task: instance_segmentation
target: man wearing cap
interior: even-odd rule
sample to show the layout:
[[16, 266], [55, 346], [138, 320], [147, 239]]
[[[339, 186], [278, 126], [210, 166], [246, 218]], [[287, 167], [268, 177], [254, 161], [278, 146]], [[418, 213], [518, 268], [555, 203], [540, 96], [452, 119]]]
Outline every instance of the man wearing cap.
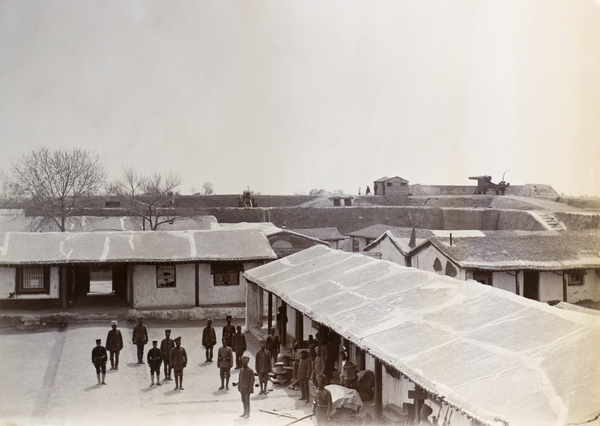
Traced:
[[148, 343], [148, 334], [147, 329], [145, 325], [143, 325], [143, 318], [138, 316], [138, 324], [134, 327], [132, 340], [133, 344], [137, 346], [137, 350], [138, 364], [144, 364], [143, 360], [144, 348], [145, 344]]
[[231, 348], [232, 346], [232, 340], [234, 333], [235, 335], [236, 330], [235, 326], [230, 323], [232, 319], [231, 315], [227, 315], [226, 318], [227, 323], [223, 328], [223, 330], [222, 337], [226, 339], [227, 346]]
[[301, 392], [301, 396], [300, 400], [305, 400], [307, 404], [309, 401], [309, 379], [311, 375], [312, 369], [311, 361], [308, 356], [308, 352], [306, 350], [302, 350], [300, 354], [300, 360], [298, 365], [297, 376]]
[[244, 412], [240, 417], [249, 418], [250, 412], [250, 396], [253, 392], [255, 379], [254, 378], [254, 372], [248, 365], [249, 361], [249, 357], [243, 356], [241, 359], [241, 369], [239, 375], [238, 385], [238, 389], [241, 394]]
[[230, 370], [233, 364], [233, 354], [231, 348], [227, 344], [227, 340], [224, 336], [222, 339], [223, 346], [219, 348], [218, 353], [218, 357], [217, 366], [220, 370], [221, 385], [219, 389], [220, 390], [224, 389], [229, 390], [228, 386], [230, 377]]
[[110, 356], [111, 370], [118, 370], [119, 360], [119, 355], [120, 351], [123, 347], [123, 341], [121, 331], [117, 329], [117, 321], [112, 321], [112, 328], [107, 335], [105, 347], [109, 352]]
[[202, 340], [202, 344], [205, 348], [206, 362], [213, 362], [213, 348], [217, 342], [215, 329], [211, 326], [213, 322], [212, 319], [208, 319], [206, 327], [203, 330]]
[[164, 367], [165, 380], [171, 380], [171, 371], [170, 358], [170, 354], [175, 345], [174, 341], [170, 338], [171, 330], [166, 328], [165, 333], [165, 339], [162, 339], [160, 348]]
[[187, 364], [187, 355], [185, 349], [181, 345], [181, 337], [177, 337], [174, 341], [176, 346], [172, 350], [170, 356], [170, 365], [174, 371], [175, 381], [175, 390], [179, 389], [184, 390], [182, 385], [183, 379], [183, 370]]
[[96, 339], [96, 347], [94, 347], [92, 351], [91, 358], [92, 363], [95, 367], [98, 381], [97, 385], [106, 385], [105, 380], [107, 358], [107, 353], [106, 348], [101, 345], [101, 339]]
[[232, 348], [235, 353], [236, 357], [236, 369], [240, 369], [242, 365], [241, 360], [242, 357], [247, 348], [245, 335], [242, 333], [241, 326], [237, 325], [237, 330], [233, 337], [233, 344]]
[[161, 350], [157, 346], [158, 342], [159, 341], [155, 340], [152, 342], [153, 346], [148, 352], [147, 355], [147, 361], [150, 368], [151, 382], [151, 386], [155, 385], [154, 384], [154, 373], [156, 373], [157, 385], [162, 386], [160, 382], [160, 368], [162, 361], [162, 355]]
[[270, 373], [272, 369], [271, 359], [271, 355], [268, 350], [265, 349], [266, 345], [266, 341], [261, 339], [260, 344], [260, 350], [256, 353], [255, 360], [255, 369], [258, 374], [260, 389], [259, 395], [263, 394], [267, 395], [267, 384]]

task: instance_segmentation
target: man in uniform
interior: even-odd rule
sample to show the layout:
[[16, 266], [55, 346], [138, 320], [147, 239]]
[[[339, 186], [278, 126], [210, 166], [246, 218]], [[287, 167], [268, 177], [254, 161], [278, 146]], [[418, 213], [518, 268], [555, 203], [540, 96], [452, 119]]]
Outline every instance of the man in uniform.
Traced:
[[269, 375], [272, 369], [271, 359], [271, 355], [267, 349], [266, 351], [266, 341], [261, 339], [260, 344], [260, 350], [256, 353], [255, 360], [255, 369], [257, 373], [259, 378], [260, 390], [259, 395], [263, 394], [267, 395], [267, 386]]
[[238, 389], [241, 394], [244, 412], [240, 417], [249, 418], [250, 412], [250, 396], [253, 392], [255, 379], [254, 378], [254, 372], [248, 365], [249, 361], [249, 357], [243, 356], [241, 359], [241, 369], [239, 374]]
[[171, 330], [166, 328], [165, 333], [165, 338], [161, 342], [160, 351], [161, 349], [161, 354], [164, 366], [164, 370], [165, 380], [171, 380], [171, 372], [170, 355], [171, 351], [175, 346], [175, 342], [170, 338]]
[[230, 370], [233, 364], [233, 354], [231, 348], [227, 344], [227, 340], [224, 336], [222, 339], [223, 346], [219, 348], [218, 353], [218, 359], [217, 366], [220, 370], [221, 385], [219, 389], [220, 390], [224, 389], [229, 390], [228, 386], [230, 377]]
[[242, 365], [241, 359], [243, 355], [247, 348], [245, 335], [241, 331], [242, 327], [238, 324], [237, 331], [233, 337], [233, 344], [232, 348], [236, 355], [236, 369], [241, 369]]
[[230, 323], [232, 319], [231, 315], [227, 315], [226, 318], [227, 323], [223, 328], [223, 330], [222, 337], [226, 339], [227, 346], [231, 348], [232, 346], [232, 340], [234, 333], [235, 335], [236, 330], [235, 326]]
[[145, 325], [143, 325], [143, 318], [139, 316], [138, 320], [138, 324], [134, 327], [132, 340], [133, 344], [137, 346], [137, 350], [138, 364], [142, 364], [144, 363], [143, 359], [144, 349], [145, 344], [148, 342], [148, 334], [147, 329]]
[[187, 355], [185, 349], [181, 345], [181, 337], [177, 337], [174, 341], [176, 346], [172, 350], [170, 356], [170, 365], [174, 371], [175, 381], [175, 390], [179, 389], [184, 390], [182, 385], [183, 379], [183, 370], [187, 364]]
[[96, 347], [93, 348], [91, 355], [91, 359], [92, 363], [95, 367], [98, 381], [97, 385], [106, 385], [105, 381], [106, 369], [106, 365], [108, 358], [106, 349], [101, 344], [101, 339], [96, 339]]
[[117, 321], [112, 321], [112, 329], [108, 332], [106, 340], [106, 349], [109, 351], [110, 355], [111, 370], [118, 370], [119, 360], [119, 355], [120, 351], [123, 347], [123, 341], [121, 331], [117, 329]]
[[147, 355], [147, 361], [150, 368], [151, 382], [151, 386], [155, 385], [154, 384], [154, 373], [156, 373], [157, 385], [162, 386], [160, 382], [160, 368], [162, 361], [162, 355], [161, 350], [157, 346], [158, 342], [155, 340], [152, 342], [153, 346], [148, 352]]
[[327, 381], [327, 377], [323, 374], [319, 374], [317, 377], [317, 389], [315, 395], [314, 402], [313, 411], [316, 417], [317, 423], [318, 425], [327, 424], [331, 415], [332, 407], [333, 406], [331, 393], [325, 387]]
[[215, 330], [212, 326], [213, 320], [208, 318], [206, 327], [203, 330], [202, 340], [202, 344], [205, 348], [206, 362], [213, 362], [213, 347], [217, 343]]

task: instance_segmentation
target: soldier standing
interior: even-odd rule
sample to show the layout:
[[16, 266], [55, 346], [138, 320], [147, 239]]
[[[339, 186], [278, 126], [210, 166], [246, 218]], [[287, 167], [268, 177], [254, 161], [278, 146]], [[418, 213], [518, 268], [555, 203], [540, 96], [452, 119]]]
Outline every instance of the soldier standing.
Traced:
[[244, 412], [240, 417], [249, 418], [250, 412], [250, 396], [253, 392], [255, 379], [254, 378], [254, 372], [248, 365], [249, 361], [249, 357], [243, 356], [241, 360], [242, 365], [241, 370], [239, 374], [238, 389], [241, 394]]
[[123, 340], [122, 336], [121, 331], [117, 329], [117, 321], [112, 321], [112, 329], [108, 332], [106, 340], [106, 349], [109, 351], [110, 355], [111, 370], [118, 370], [119, 360], [119, 354], [123, 347]]
[[175, 381], [175, 390], [179, 389], [184, 390], [182, 385], [183, 379], [183, 370], [187, 364], [187, 355], [185, 349], [181, 345], [181, 337], [177, 337], [174, 341], [176, 346], [172, 350], [170, 356], [170, 364], [174, 371]]
[[233, 339], [233, 346], [232, 348], [236, 355], [236, 369], [241, 369], [242, 365], [241, 359], [243, 355], [247, 348], [245, 335], [241, 331], [241, 326], [238, 325], [236, 334], [234, 334]]
[[213, 347], [217, 343], [215, 330], [212, 326], [213, 320], [208, 318], [207, 322], [207, 326], [203, 330], [202, 340], [202, 344], [205, 348], [206, 362], [213, 362]]
[[258, 374], [259, 379], [260, 389], [259, 395], [263, 394], [267, 395], [267, 385], [269, 374], [272, 370], [271, 359], [271, 355], [268, 350], [265, 349], [266, 343], [263, 339], [260, 342], [260, 350], [256, 353], [255, 360], [255, 369]]
[[162, 386], [160, 382], [160, 369], [162, 361], [162, 356], [161, 349], [158, 348], [157, 345], [158, 342], [155, 340], [152, 342], [153, 346], [148, 352], [147, 355], [147, 361], [150, 368], [151, 382], [151, 386], [154, 385], [154, 373], [156, 373], [157, 385]]
[[95, 367], [98, 381], [97, 385], [106, 385], [105, 381], [107, 357], [107, 352], [105, 348], [101, 344], [101, 339], [96, 339], [96, 347], [93, 348], [91, 355], [91, 359], [92, 363]]
[[148, 334], [147, 329], [145, 325], [143, 325], [143, 317], [138, 317], [138, 324], [134, 327], [132, 340], [133, 344], [137, 346], [137, 350], [138, 364], [143, 364], [144, 345], [148, 342]]
[[164, 370], [165, 380], [171, 380], [171, 372], [170, 355], [171, 351], [175, 346], [175, 342], [170, 338], [171, 330], [166, 328], [165, 333], [165, 339], [162, 340], [160, 348], [161, 352], [162, 359], [164, 364]]
[[230, 370], [232, 366], [233, 362], [233, 354], [231, 348], [227, 344], [227, 340], [224, 336], [222, 339], [223, 346], [219, 348], [218, 353], [218, 357], [217, 366], [220, 370], [221, 385], [219, 389], [220, 390], [224, 389], [229, 390], [228, 386], [230, 377]]
[[232, 340], [234, 333], [235, 335], [236, 330], [235, 326], [230, 323], [232, 319], [231, 315], [227, 315], [226, 318], [227, 323], [223, 328], [223, 330], [222, 337], [226, 339], [227, 346], [231, 348], [232, 346]]

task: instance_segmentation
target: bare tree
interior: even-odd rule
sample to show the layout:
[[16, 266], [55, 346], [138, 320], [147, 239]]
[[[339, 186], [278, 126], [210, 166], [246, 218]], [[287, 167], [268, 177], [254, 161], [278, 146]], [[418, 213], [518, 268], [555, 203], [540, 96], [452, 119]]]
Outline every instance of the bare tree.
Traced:
[[214, 187], [212, 183], [208, 181], [203, 184], [203, 189], [204, 195], [210, 195], [214, 194]]
[[8, 195], [34, 214], [32, 220], [38, 219], [37, 228], [49, 223], [57, 225], [61, 232], [65, 231], [66, 219], [81, 209], [89, 206], [93, 201], [93, 196], [98, 194], [105, 183], [106, 173], [104, 163], [97, 153], [75, 148], [69, 151], [61, 149], [52, 150], [47, 147], [40, 147], [25, 155], [19, 160], [12, 164], [9, 175], [5, 178]]
[[175, 207], [176, 190], [182, 183], [181, 178], [171, 172], [167, 174], [155, 173], [149, 176], [145, 176], [131, 169], [124, 169], [122, 179], [110, 185], [108, 192], [118, 197], [123, 207], [131, 214], [140, 217], [142, 221], [142, 229], [157, 230], [160, 225], [186, 219], [189, 215], [181, 213], [181, 209]]

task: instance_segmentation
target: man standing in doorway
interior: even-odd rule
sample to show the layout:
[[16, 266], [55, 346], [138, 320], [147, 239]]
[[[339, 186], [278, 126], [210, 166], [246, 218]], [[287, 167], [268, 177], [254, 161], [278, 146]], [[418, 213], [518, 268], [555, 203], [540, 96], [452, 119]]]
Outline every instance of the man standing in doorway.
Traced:
[[164, 365], [164, 370], [165, 380], [171, 380], [171, 370], [172, 370], [170, 362], [170, 354], [175, 345], [174, 341], [170, 337], [171, 333], [171, 329], [165, 329], [165, 339], [162, 339], [160, 349], [162, 358]]
[[132, 340], [133, 344], [137, 346], [137, 352], [138, 364], [143, 364], [144, 345], [148, 342], [148, 334], [147, 329], [145, 325], [143, 325], [143, 317], [138, 317], [138, 324], [134, 327]]
[[96, 339], [96, 347], [93, 348], [91, 355], [91, 359], [92, 363], [95, 367], [98, 381], [97, 385], [106, 385], [105, 381], [107, 357], [107, 352], [105, 348], [101, 344], [101, 339]]
[[179, 389], [184, 391], [183, 384], [183, 370], [187, 364], [187, 355], [185, 349], [181, 345], [181, 337], [177, 337], [174, 341], [176, 346], [172, 350], [170, 356], [170, 365], [174, 371], [175, 381], [175, 390]]
[[121, 331], [117, 329], [117, 321], [112, 321], [112, 329], [108, 332], [106, 340], [106, 349], [109, 351], [110, 355], [111, 370], [118, 370], [120, 349], [121, 351], [123, 347], [123, 341]]

